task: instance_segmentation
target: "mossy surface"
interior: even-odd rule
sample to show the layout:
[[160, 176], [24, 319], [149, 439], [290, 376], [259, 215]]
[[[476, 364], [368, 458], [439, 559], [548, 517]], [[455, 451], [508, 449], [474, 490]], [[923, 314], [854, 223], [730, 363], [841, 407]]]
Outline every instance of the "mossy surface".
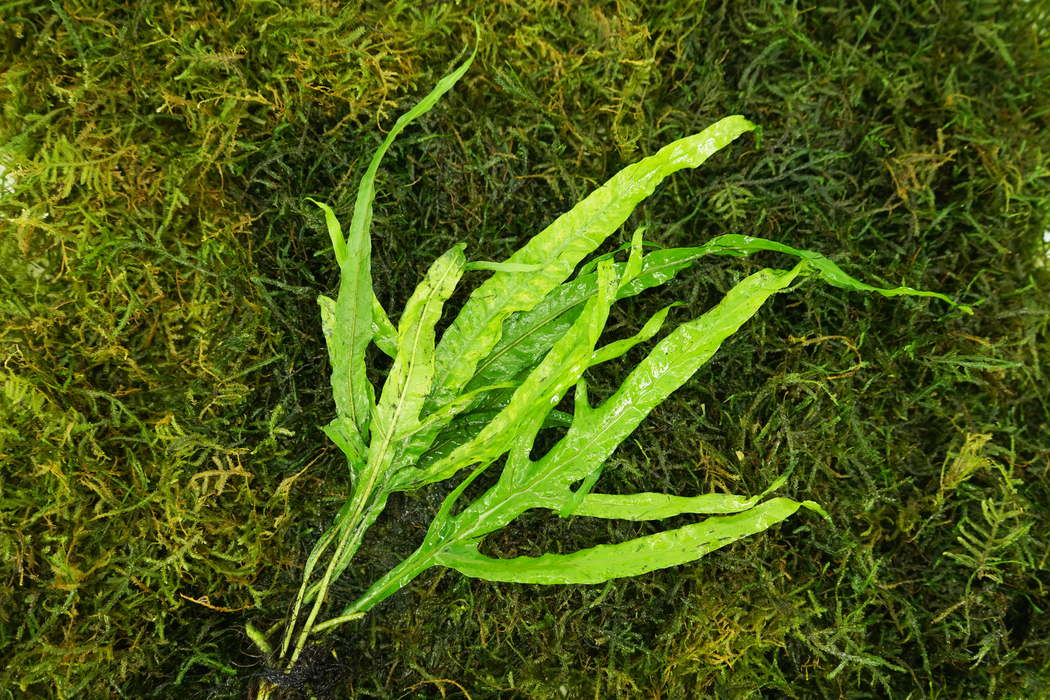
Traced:
[[[1048, 2], [657, 2], [383, 3], [359, 2], [119, 3], [23, 0], [0, 5], [0, 163], [11, 177], [0, 203], [0, 698], [245, 697], [264, 667], [242, 629], [277, 622], [294, 596], [305, 557], [350, 490], [345, 463], [317, 427], [333, 414], [316, 294], [334, 294], [338, 276], [314, 196], [349, 218], [358, 180], [384, 132], [474, 42], [474, 16], [483, 30], [477, 61], [457, 87], [394, 144], [380, 171], [373, 232], [376, 294], [395, 316], [432, 260], [460, 240], [473, 260], [500, 260], [621, 167], [732, 113], [762, 124], [761, 142], [746, 136], [698, 170], [672, 176], [630, 219], [660, 245], [691, 245], [722, 233], [756, 234], [826, 254], [859, 280], [940, 291], [976, 308], [968, 317], [935, 300], [854, 295], [808, 281], [774, 299], [612, 456], [597, 490], [755, 493], [793, 467], [786, 495], [823, 504], [835, 527], [806, 514], [692, 564], [598, 587], [491, 584], [434, 569], [313, 653], [311, 686], [334, 697], [608, 698], [1034, 698], [1050, 692], [1050, 480], [1047, 230], [1050, 226], [1050, 8]], [[772, 255], [704, 261], [661, 290], [618, 304], [610, 326], [623, 338], [661, 306], [680, 299], [679, 322], [705, 310], [749, 270], [788, 262]], [[441, 500], [438, 492], [395, 497], [332, 597], [337, 609], [414, 548]], [[501, 554], [567, 551], [666, 527], [530, 514], [485, 545]], [[591, 401], [609, 394], [645, 349], [595, 370]], [[469, 272], [451, 306], [488, 273]], [[371, 378], [378, 383], [387, 364], [377, 352]]]

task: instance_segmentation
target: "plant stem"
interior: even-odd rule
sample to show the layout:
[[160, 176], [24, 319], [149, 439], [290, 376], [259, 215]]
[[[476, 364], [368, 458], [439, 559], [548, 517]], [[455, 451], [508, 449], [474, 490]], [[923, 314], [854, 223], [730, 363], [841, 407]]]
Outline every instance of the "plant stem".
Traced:
[[422, 572], [434, 565], [433, 559], [440, 550], [439, 548], [427, 549], [421, 547], [371, 586], [366, 593], [340, 613], [340, 617], [360, 613], [366, 612], [386, 598], [400, 590]]
[[322, 537], [312, 552], [307, 562], [303, 575], [303, 581], [298, 592], [289, 624], [286, 630], [279, 658], [283, 658], [289, 647], [296, 620], [307, 593], [309, 581], [317, 562], [329, 545], [338, 531], [338, 527], [332, 526]]
[[[309, 616], [297, 640], [293, 654], [287, 668], [293, 668], [305, 645], [327, 593], [328, 588], [333, 578], [333, 574], [341, 559], [352, 557], [360, 545], [363, 534], [369, 523], [369, 519], [364, 517], [365, 512], [362, 508], [358, 508], [352, 521], [344, 530], [338, 546], [327, 567]], [[294, 618], [288, 631], [294, 627]]]

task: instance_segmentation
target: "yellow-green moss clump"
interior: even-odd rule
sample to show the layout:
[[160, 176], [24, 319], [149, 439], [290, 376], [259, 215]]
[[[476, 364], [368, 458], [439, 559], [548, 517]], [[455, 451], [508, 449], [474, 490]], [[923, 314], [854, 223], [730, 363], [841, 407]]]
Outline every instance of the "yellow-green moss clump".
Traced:
[[[243, 632], [249, 621], [262, 631], [284, 618], [311, 547], [350, 491], [343, 458], [318, 429], [334, 415], [316, 295], [333, 295], [338, 278], [323, 221], [308, 195], [347, 215], [365, 166], [396, 117], [426, 94], [482, 29], [478, 58], [454, 91], [399, 139], [377, 176], [372, 269], [380, 302], [399, 310], [432, 260], [460, 240], [474, 259], [498, 261], [621, 168], [732, 113], [762, 125], [762, 136], [728, 146], [700, 171], [673, 175], [627, 223], [663, 246], [694, 246], [721, 234], [756, 235], [826, 254], [859, 280], [944, 292], [977, 312], [967, 317], [924, 299], [840, 295], [808, 281], [758, 315], [614, 454], [595, 488], [603, 492], [756, 493], [793, 467], [787, 495], [820, 502], [836, 527], [797, 519], [687, 565], [594, 587], [482, 583], [432, 570], [306, 655], [301, 686], [336, 697], [525, 697], [1035, 697], [1047, 690], [1050, 407], [1049, 292], [1043, 233], [1050, 225], [1050, 6], [1046, 0], [924, 4], [821, 2], [803, 7], [780, 2], [523, 3], [115, 3], [24, 0], [0, 6], [0, 261], [0, 695], [13, 698], [244, 697], [267, 668]], [[395, 495], [330, 600], [339, 610], [417, 546], [444, 493]], [[665, 287], [618, 305], [608, 325], [627, 339], [660, 307], [684, 299], [695, 317], [748, 273], [773, 262], [763, 254], [738, 260], [707, 258]], [[535, 515], [488, 544], [501, 556], [577, 550], [666, 527]], [[591, 404], [608, 396], [645, 349], [595, 369]], [[368, 368], [377, 385], [390, 363], [376, 352]], [[467, 272], [465, 290], [490, 273]]]

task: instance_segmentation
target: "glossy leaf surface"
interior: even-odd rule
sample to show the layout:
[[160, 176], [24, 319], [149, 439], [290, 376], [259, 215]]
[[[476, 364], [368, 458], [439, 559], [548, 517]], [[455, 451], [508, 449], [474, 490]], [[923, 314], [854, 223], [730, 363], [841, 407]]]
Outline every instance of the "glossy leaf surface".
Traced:
[[463, 536], [472, 538], [504, 526], [524, 511], [569, 498], [571, 484], [590, 475], [640, 423], [651, 410], [681, 385], [710, 358], [721, 344], [758, 310], [768, 297], [791, 284], [805, 263], [790, 271], [762, 270], [747, 278], [730, 291], [718, 306], [694, 320], [681, 326], [661, 341], [629, 375], [615, 394], [597, 409], [589, 406], [584, 383], [578, 388], [574, 421], [566, 436], [539, 461], [508, 462], [499, 483], [457, 517]]
[[373, 438], [368, 467], [369, 472], [386, 472], [392, 457], [392, 444], [398, 435], [412, 431], [419, 423], [419, 414], [430, 388], [434, 370], [435, 327], [440, 318], [444, 303], [451, 295], [462, 274], [465, 260], [463, 243], [448, 251], [435, 262], [408, 302], [398, 328], [397, 355], [376, 408], [373, 423]]
[[[472, 389], [505, 381], [546, 351], [570, 327], [578, 308], [597, 290], [594, 275], [582, 275], [576, 279], [563, 284], [554, 290], [530, 311], [512, 314], [504, 323], [500, 340], [487, 357], [478, 364], [475, 374], [468, 386]], [[669, 281], [680, 271], [707, 254], [742, 256], [764, 250], [786, 253], [809, 261], [828, 283], [852, 291], [875, 292], [889, 297], [901, 295], [932, 296], [949, 302], [967, 313], [972, 313], [968, 307], [958, 305], [944, 295], [919, 291], [908, 288], [882, 289], [864, 284], [842, 271], [840, 267], [819, 253], [799, 250], [779, 243], [758, 238], [730, 234], [717, 237], [701, 247], [655, 251], [643, 259], [642, 269], [638, 276], [617, 293], [617, 299], [625, 298]], [[618, 274], [626, 267], [623, 263], [616, 266]]]
[[590, 357], [606, 322], [615, 291], [616, 277], [612, 264], [605, 263], [599, 266], [598, 293], [590, 299], [578, 319], [514, 393], [507, 407], [501, 411], [469, 442], [453, 451], [448, 457], [429, 466], [426, 470], [408, 469], [398, 477], [398, 488], [412, 488], [448, 478], [461, 469], [472, 465], [490, 463], [504, 453], [523, 425], [530, 424], [540, 425], [567, 389], [575, 384], [589, 364]]
[[[447, 499], [442, 511], [446, 516], [434, 519], [423, 546], [374, 585], [358, 602], [343, 611], [347, 614], [373, 606], [440, 559], [444, 552], [465, 552], [460, 547], [475, 544], [487, 534], [507, 525], [522, 513], [533, 508], [565, 509], [568, 504], [575, 508], [572, 484], [593, 474], [652, 409], [689, 378], [713, 354], [722, 342], [752, 316], [768, 297], [789, 285], [808, 264], [804, 261], [790, 271], [762, 270], [747, 278], [730, 291], [718, 306], [677, 329], [657, 344], [649, 356], [632, 371], [616, 393], [597, 409], [589, 406], [585, 381], [577, 381], [575, 416], [567, 435], [540, 460], [533, 462], [528, 456], [543, 418], [553, 405], [515, 408], [513, 401], [504, 412], [512, 429], [483, 455], [476, 452], [457, 455], [460, 450], [469, 450], [471, 443], [452, 451], [448, 457], [433, 464], [426, 472], [426, 478], [453, 474], [455, 469], [479, 462], [483, 467], [509, 449], [510, 453], [498, 482], [458, 515], [450, 518], [451, 502]], [[572, 334], [581, 332], [588, 315], [586, 310], [550, 353], [565, 357], [564, 347], [579, 346]], [[606, 263], [598, 268], [611, 279], [599, 285], [601, 290], [612, 282], [612, 268]], [[547, 360], [529, 376], [535, 380]], [[594, 299], [588, 302], [588, 310], [594, 306]]]
[[467, 576], [494, 581], [540, 584], [596, 584], [617, 578], [637, 576], [658, 569], [688, 563], [731, 543], [763, 531], [792, 515], [802, 506], [819, 510], [815, 503], [808, 501], [802, 503], [786, 498], [775, 498], [737, 515], [710, 518], [698, 523], [612, 545], [601, 545], [568, 555], [546, 554], [536, 558], [495, 559], [478, 553], [478, 542], [458, 544], [445, 548], [436, 558], [436, 563], [453, 568]]
[[783, 486], [787, 479], [785, 474], [779, 478], [762, 493], [750, 498], [729, 494], [708, 494], [692, 497], [686, 497], [657, 493], [641, 493], [625, 495], [605, 494], [588, 494], [573, 511], [571, 515], [638, 521], [660, 520], [684, 514], [728, 514], [743, 511], [752, 507], [769, 493]]
[[601, 187], [556, 220], [504, 262], [516, 265], [541, 266], [536, 272], [497, 272], [474, 292], [439, 344], [436, 359], [435, 385], [428, 406], [431, 411], [453, 399], [473, 376], [477, 365], [499, 341], [503, 321], [510, 313], [530, 310], [552, 290], [568, 278], [576, 266], [622, 224], [640, 201], [647, 197], [664, 178], [681, 169], [697, 167], [711, 155], [742, 134], [756, 127], [739, 115], [719, 121], [699, 134], [675, 141], [653, 155], [623, 169]]
[[[357, 432], [362, 443], [367, 437], [367, 423], [370, 407], [366, 387], [364, 356], [365, 349], [372, 338], [371, 321], [371, 304], [372, 290], [370, 268], [370, 238], [352, 227], [349, 244], [344, 238], [341, 227], [333, 210], [327, 205], [311, 199], [323, 211], [340, 269], [340, 291], [334, 306], [326, 296], [319, 299], [322, 307], [322, 322], [333, 370], [331, 380], [338, 418], [345, 429]], [[366, 207], [372, 207], [369, 199]], [[359, 442], [348, 437], [350, 442]]]
[[378, 348], [391, 358], [397, 358], [397, 332], [378, 299], [373, 294], [372, 315], [372, 322], [373, 340]]
[[671, 309], [682, 304], [676, 302], [662, 309], [649, 319], [640, 331], [633, 337], [610, 343], [600, 348], [593, 353], [590, 362], [590, 367], [621, 356], [636, 345], [653, 337], [662, 327], [667, 315]]
[[371, 407], [365, 372], [365, 349], [373, 338], [372, 307], [374, 298], [371, 275], [371, 245], [370, 230], [375, 192], [375, 179], [383, 157], [399, 133], [415, 119], [429, 111], [469, 68], [476, 54], [477, 48], [459, 68], [442, 78], [431, 92], [397, 120], [374, 155], [361, 181], [346, 242], [334, 212], [326, 205], [315, 202], [324, 212], [340, 269], [340, 288], [335, 310], [335, 357], [333, 361], [332, 387], [338, 411], [348, 425], [356, 427], [362, 439], [367, 439]]

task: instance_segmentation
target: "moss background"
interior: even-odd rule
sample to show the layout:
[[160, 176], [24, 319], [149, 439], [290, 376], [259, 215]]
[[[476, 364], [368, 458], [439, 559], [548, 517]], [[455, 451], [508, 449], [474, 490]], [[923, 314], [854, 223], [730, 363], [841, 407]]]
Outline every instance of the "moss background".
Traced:
[[[15, 0], [0, 4], [0, 163], [11, 177], [0, 201], [0, 698], [244, 698], [262, 668], [242, 627], [280, 620], [296, 589], [305, 556], [349, 492], [347, 468], [317, 427], [334, 414], [315, 295], [336, 293], [337, 276], [323, 222], [305, 196], [329, 202], [348, 219], [358, 179], [385, 130], [473, 44], [473, 16], [483, 29], [478, 59], [460, 84], [397, 142], [381, 167], [373, 233], [377, 295], [395, 316], [433, 257], [462, 240], [471, 259], [500, 260], [620, 168], [731, 113], [763, 125], [761, 145], [748, 135], [698, 169], [673, 176], [630, 219], [661, 245], [691, 245], [722, 233], [753, 233], [824, 253], [865, 282], [936, 289], [977, 308], [970, 318], [934, 300], [853, 295], [811, 281], [772, 301], [613, 455], [597, 489], [756, 492], [793, 466], [788, 495], [822, 502], [836, 526], [802, 515], [693, 564], [596, 587], [488, 584], [436, 569], [334, 638], [338, 659], [319, 655], [316, 685], [337, 698], [1036, 698], [1050, 693], [1050, 442], [1047, 244], [1050, 204], [1050, 4], [1045, 0], [544, 2], [117, 2]], [[679, 322], [709, 308], [737, 280], [760, 266], [794, 264], [775, 255], [704, 261], [664, 290], [617, 305], [614, 333], [633, 333], [660, 304], [684, 299]], [[339, 607], [416, 545], [440, 498], [427, 492], [395, 497], [333, 598]], [[502, 554], [565, 550], [628, 538], [646, 527], [533, 514], [489, 542]], [[594, 374], [591, 394], [607, 394], [641, 356], [641, 348]]]

